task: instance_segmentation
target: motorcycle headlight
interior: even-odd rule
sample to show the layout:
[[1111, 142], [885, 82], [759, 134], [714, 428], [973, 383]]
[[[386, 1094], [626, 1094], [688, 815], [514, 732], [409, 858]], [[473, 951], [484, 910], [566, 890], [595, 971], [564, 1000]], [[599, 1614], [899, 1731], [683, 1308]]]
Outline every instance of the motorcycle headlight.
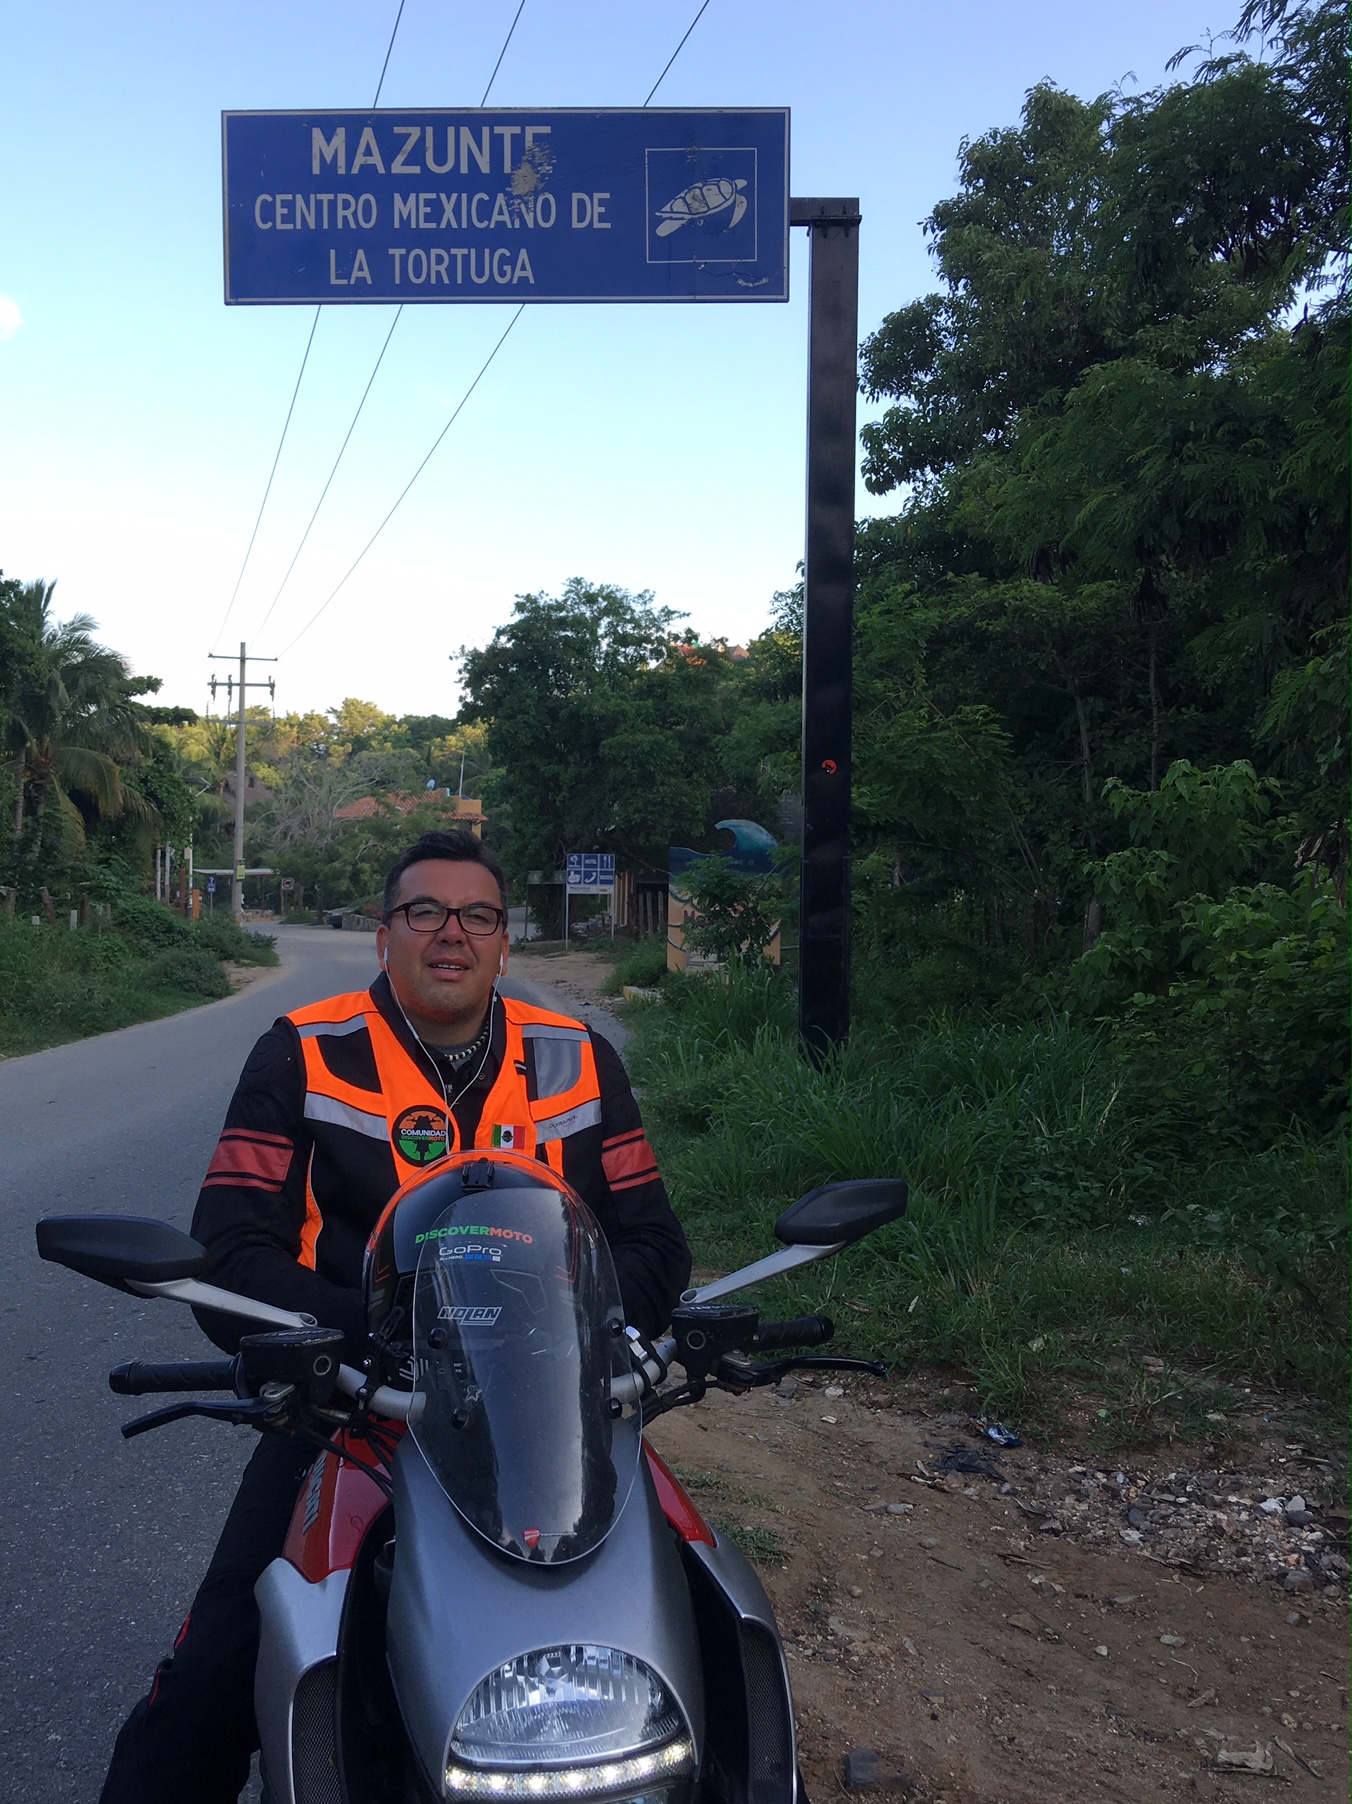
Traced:
[[576, 1644], [535, 1650], [495, 1669], [476, 1687], [453, 1729], [445, 1772], [446, 1795], [470, 1799], [594, 1798], [639, 1786], [646, 1791], [689, 1774], [695, 1757], [682, 1712], [661, 1680], [642, 1661], [610, 1647]]

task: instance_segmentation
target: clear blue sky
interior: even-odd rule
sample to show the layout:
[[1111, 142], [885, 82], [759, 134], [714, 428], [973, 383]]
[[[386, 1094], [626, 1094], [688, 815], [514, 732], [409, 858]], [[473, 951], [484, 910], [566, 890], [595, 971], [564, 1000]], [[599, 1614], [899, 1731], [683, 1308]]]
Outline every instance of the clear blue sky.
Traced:
[[[370, 106], [398, 0], [47, 1], [7, 12], [0, 163], [0, 565], [8, 576], [58, 578], [58, 613], [91, 612], [104, 640], [165, 681], [161, 699], [201, 708], [211, 649], [281, 650], [329, 593], [420, 461], [509, 317], [506, 308], [427, 307], [406, 311], [325, 508], [262, 639], [256, 637], [389, 327], [389, 308], [330, 308], [323, 314], [268, 508], [234, 611], [221, 630], [299, 368], [312, 310], [221, 304], [220, 110]], [[453, 651], [488, 638], [520, 591], [556, 590], [573, 574], [653, 591], [702, 630], [744, 639], [764, 626], [771, 593], [792, 583], [802, 544], [806, 238], [794, 232], [793, 298], [787, 305], [747, 307], [541, 307], [528, 311], [405, 504], [346, 589], [276, 669], [278, 708], [324, 707], [356, 694], [395, 712], [454, 711]], [[793, 192], [862, 197], [861, 333], [933, 284], [920, 221], [954, 186], [959, 140], [1016, 121], [1025, 90], [1044, 76], [1082, 95], [1161, 81], [1172, 52], [1231, 26], [1239, 0], [1141, 0], [1123, 7], [1077, 0], [963, 0], [940, 8], [907, 0], [712, 0], [656, 98], [667, 106], [791, 106]], [[699, 0], [528, 0], [490, 97], [497, 106], [639, 105], [694, 15]], [[477, 105], [518, 0], [406, 0], [381, 106]], [[860, 514], [893, 508], [859, 486]]]

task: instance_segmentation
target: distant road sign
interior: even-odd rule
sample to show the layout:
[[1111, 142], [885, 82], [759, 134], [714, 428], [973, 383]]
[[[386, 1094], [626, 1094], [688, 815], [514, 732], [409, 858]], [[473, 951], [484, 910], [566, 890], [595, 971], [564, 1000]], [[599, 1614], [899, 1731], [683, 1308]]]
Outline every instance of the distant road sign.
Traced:
[[206, 886], [208, 894], [214, 894], [216, 890], [216, 879], [215, 875], [208, 875], [206, 882]]
[[227, 304], [485, 302], [787, 301], [789, 110], [389, 110], [230, 112], [222, 114]]
[[613, 854], [580, 853], [567, 855], [566, 884], [569, 894], [610, 894], [615, 888], [615, 863]]
[[291, 877], [286, 877], [281, 880], [280, 887], [282, 891], [287, 892], [293, 891], [295, 887], [295, 880]]

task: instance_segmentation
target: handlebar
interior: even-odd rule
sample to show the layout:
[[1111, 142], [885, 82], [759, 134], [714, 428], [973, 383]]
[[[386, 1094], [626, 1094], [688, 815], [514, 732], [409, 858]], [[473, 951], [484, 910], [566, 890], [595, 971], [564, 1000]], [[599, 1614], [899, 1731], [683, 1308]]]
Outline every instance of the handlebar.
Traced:
[[832, 1339], [835, 1333], [834, 1322], [817, 1314], [789, 1320], [761, 1323], [748, 1350], [757, 1352], [783, 1348], [815, 1346], [824, 1344]]
[[113, 1368], [109, 1374], [109, 1387], [117, 1395], [138, 1396], [150, 1393], [213, 1390], [233, 1391], [235, 1387], [235, 1360], [224, 1358], [204, 1361], [146, 1362], [134, 1361]]

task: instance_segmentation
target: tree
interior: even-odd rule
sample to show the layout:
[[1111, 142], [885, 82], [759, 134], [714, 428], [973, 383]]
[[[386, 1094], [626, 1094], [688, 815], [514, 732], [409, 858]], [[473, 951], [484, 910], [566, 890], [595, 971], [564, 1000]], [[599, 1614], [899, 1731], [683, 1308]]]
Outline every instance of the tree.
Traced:
[[652, 597], [574, 578], [559, 596], [518, 596], [512, 620], [483, 648], [462, 651], [462, 675], [468, 699], [463, 718], [487, 724], [487, 747], [497, 770], [489, 788], [493, 814], [509, 821], [508, 860], [514, 870], [554, 866], [568, 850], [605, 847], [627, 856], [663, 863], [670, 839], [702, 834], [727, 681], [727, 659], [720, 649], [677, 639], [674, 611], [654, 606]]
[[18, 647], [18, 658], [6, 668], [5, 701], [7, 747], [14, 762], [13, 834], [17, 838], [30, 829], [29, 861], [36, 862], [46, 833], [69, 847], [82, 847], [88, 827], [99, 819], [145, 808], [141, 796], [123, 788], [120, 765], [139, 762], [148, 744], [135, 696], [159, 685], [156, 679], [133, 679], [125, 659], [94, 640], [95, 621], [81, 613], [60, 624], [50, 609], [55, 584], [38, 582], [5, 585], [0, 600], [7, 620], [6, 637]]
[[914, 936], [922, 898], [935, 918], [1078, 956], [1112, 897], [1094, 887], [1111, 855], [1130, 852], [1113, 785], [1159, 793], [1170, 768], [1253, 765], [1257, 780], [1279, 775], [1286, 882], [1295, 850], [1345, 884], [1348, 518], [1347, 55], [1345, 6], [1252, 0], [1231, 39], [1180, 79], [1150, 93], [1082, 101], [1045, 83], [1029, 94], [1020, 123], [962, 146], [962, 189], [928, 220], [941, 289], [890, 314], [863, 346], [864, 387], [891, 407], [864, 431], [867, 482], [878, 493], [906, 489], [898, 514], [859, 532], [857, 838], [869, 880], [860, 887], [872, 928]]

